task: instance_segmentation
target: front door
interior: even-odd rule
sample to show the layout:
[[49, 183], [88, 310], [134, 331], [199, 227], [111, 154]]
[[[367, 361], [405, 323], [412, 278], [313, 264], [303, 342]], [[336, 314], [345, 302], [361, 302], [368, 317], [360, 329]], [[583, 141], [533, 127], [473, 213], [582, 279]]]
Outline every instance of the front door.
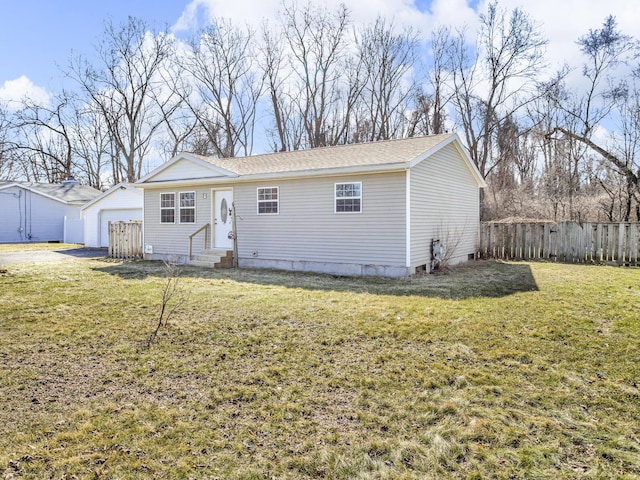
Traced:
[[217, 249], [233, 250], [233, 239], [231, 233], [233, 231], [232, 210], [233, 193], [232, 190], [215, 190], [213, 195], [214, 199], [213, 210], [213, 225], [214, 233], [213, 237], [214, 243], [213, 247]]

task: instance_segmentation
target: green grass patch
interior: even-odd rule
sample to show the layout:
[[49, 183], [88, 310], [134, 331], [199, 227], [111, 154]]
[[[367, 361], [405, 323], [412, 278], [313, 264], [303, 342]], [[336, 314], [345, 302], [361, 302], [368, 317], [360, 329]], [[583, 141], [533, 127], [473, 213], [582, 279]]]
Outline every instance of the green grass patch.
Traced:
[[405, 280], [341, 278], [323, 275], [251, 270], [218, 271], [183, 268], [179, 284], [191, 297], [149, 348], [143, 347], [156, 322], [166, 271], [159, 263], [89, 259], [77, 262], [8, 264], [0, 280], [0, 475], [11, 478], [149, 478], [309, 479], [535, 478], [640, 478], [640, 275], [637, 269], [532, 263], [478, 262], [454, 269], [453, 273]]

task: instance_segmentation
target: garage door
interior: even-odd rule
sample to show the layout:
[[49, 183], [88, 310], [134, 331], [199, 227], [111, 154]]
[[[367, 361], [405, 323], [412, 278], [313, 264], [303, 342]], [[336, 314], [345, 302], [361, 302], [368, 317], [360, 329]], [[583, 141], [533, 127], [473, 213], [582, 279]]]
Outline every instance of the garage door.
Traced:
[[142, 209], [114, 209], [110, 210], [103, 210], [101, 214], [101, 218], [99, 242], [101, 247], [108, 247], [109, 243], [108, 236], [108, 223], [110, 222], [138, 220], [142, 220]]

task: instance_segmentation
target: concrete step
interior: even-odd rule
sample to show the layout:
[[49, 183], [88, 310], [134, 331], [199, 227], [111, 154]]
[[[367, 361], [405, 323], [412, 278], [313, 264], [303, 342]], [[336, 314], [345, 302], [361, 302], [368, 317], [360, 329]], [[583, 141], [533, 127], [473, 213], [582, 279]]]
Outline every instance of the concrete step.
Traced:
[[230, 251], [219, 249], [203, 249], [200, 254], [195, 255], [193, 260], [189, 261], [189, 264], [195, 266], [211, 268], [232, 268], [233, 264], [233, 252], [229, 250]]
[[213, 264], [220, 262], [220, 261], [223, 257], [218, 255], [206, 254], [198, 254], [194, 256], [194, 260], [204, 262], [209, 262]]

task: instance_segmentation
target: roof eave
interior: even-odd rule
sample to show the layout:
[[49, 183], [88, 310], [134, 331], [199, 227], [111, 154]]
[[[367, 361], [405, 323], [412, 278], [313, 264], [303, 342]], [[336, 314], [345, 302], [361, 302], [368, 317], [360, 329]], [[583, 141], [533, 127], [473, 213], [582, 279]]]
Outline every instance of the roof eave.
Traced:
[[325, 177], [358, 174], [368, 174], [404, 171], [409, 168], [408, 161], [399, 163], [345, 167], [296, 171], [288, 172], [276, 172], [255, 174], [239, 175], [235, 177], [214, 177], [170, 180], [154, 182], [147, 182], [143, 184], [138, 184], [138, 188], [160, 188], [177, 185], [200, 185], [238, 183], [253, 182], [265, 180], [283, 180], [314, 177]]

